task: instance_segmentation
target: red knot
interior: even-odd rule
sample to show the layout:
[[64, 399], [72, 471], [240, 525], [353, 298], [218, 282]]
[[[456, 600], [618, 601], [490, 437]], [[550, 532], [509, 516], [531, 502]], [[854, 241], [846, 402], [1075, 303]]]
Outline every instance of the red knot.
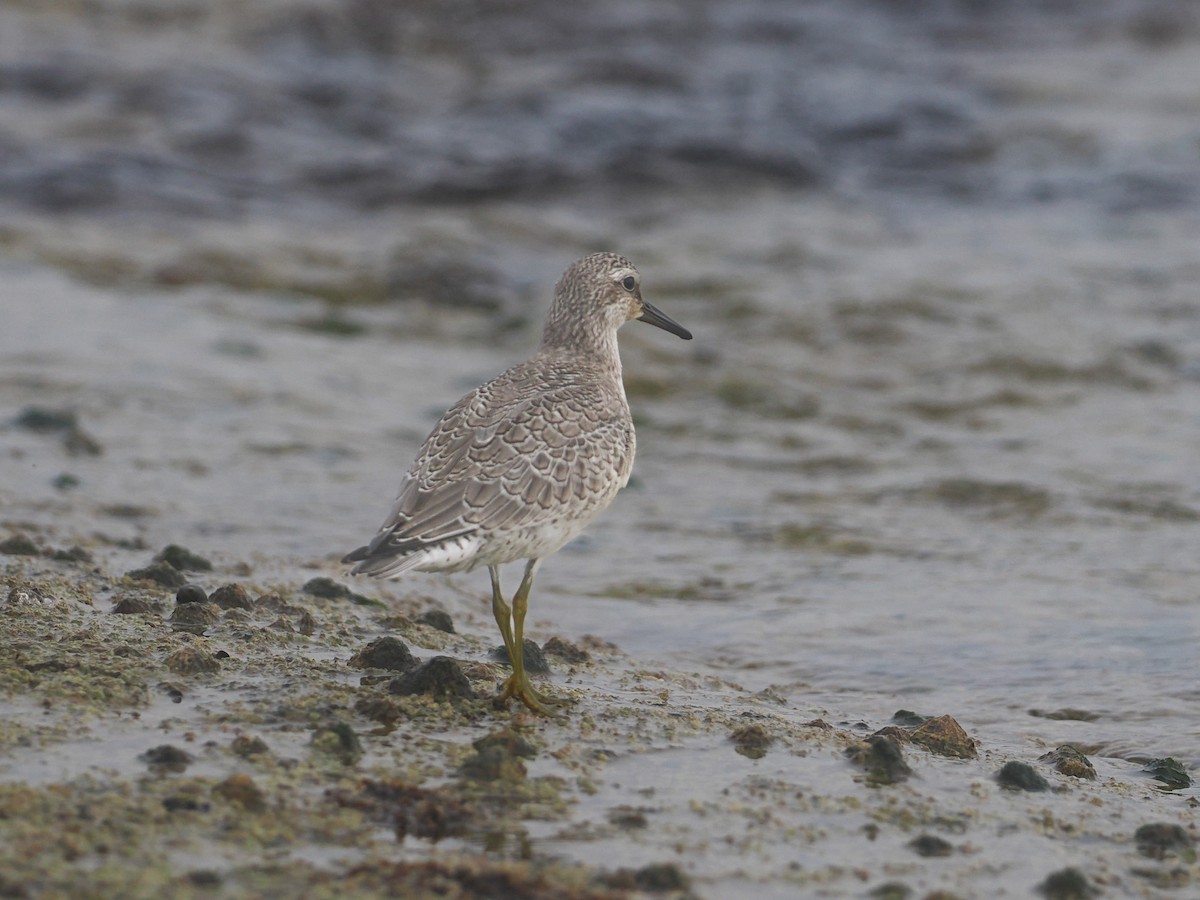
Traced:
[[[500, 699], [516, 698], [538, 714], [551, 715], [554, 702], [533, 688], [524, 666], [524, 624], [531, 587], [541, 561], [578, 535], [628, 483], [635, 455], [635, 432], [623, 384], [617, 330], [630, 319], [646, 322], [690, 341], [691, 333], [642, 298], [639, 272], [627, 258], [611, 253], [595, 253], [573, 263], [558, 281], [537, 354], [466, 394], [441, 417], [402, 479], [399, 492], [384, 523], [369, 543], [344, 556], [343, 562], [356, 564], [351, 573], [395, 578], [409, 571], [456, 572], [486, 564], [491, 576], [493, 612], [512, 664], [512, 673], [501, 688]], [[509, 606], [501, 592], [499, 565], [526, 559], [523, 578]]]

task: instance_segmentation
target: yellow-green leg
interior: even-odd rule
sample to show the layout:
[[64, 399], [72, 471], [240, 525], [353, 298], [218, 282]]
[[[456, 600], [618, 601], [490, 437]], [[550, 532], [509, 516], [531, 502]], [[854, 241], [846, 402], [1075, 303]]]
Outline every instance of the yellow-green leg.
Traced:
[[[559, 714], [548, 708], [556, 702], [536, 691], [529, 680], [524, 664], [524, 623], [528, 606], [528, 599], [536, 571], [540, 561], [535, 559], [527, 563], [522, 581], [513, 598], [511, 614], [513, 623], [511, 629], [507, 620], [508, 608], [500, 594], [498, 571], [491, 566], [493, 586], [493, 609], [505, 640], [513, 670], [511, 676], [505, 681], [500, 696], [501, 701], [516, 697], [531, 710], [545, 716], [555, 717]], [[502, 606], [506, 620], [501, 624], [499, 610]]]

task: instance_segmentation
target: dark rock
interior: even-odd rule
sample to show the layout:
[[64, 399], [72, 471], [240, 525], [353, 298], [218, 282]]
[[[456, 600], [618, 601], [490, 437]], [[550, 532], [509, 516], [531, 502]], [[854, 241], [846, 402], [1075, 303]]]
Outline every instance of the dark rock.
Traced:
[[180, 630], [185, 630], [195, 634], [202, 634], [205, 629], [220, 620], [220, 609], [214, 605], [207, 603], [189, 603], [176, 606], [169, 617], [169, 621]]
[[363, 752], [361, 744], [353, 728], [346, 723], [336, 722], [320, 728], [315, 731], [310, 743], [316, 751], [333, 756], [346, 765], [354, 765], [361, 757]]
[[881, 735], [873, 735], [865, 742], [847, 750], [847, 756], [867, 771], [867, 785], [880, 786], [900, 783], [908, 779], [913, 772], [904, 760], [899, 745], [891, 738]]
[[244, 735], [239, 735], [231, 741], [230, 749], [236, 755], [243, 758], [251, 758], [255, 756], [267, 755], [270, 751], [268, 746], [261, 738]]
[[135, 580], [152, 582], [172, 590], [176, 590], [184, 586], [187, 582], [186, 577], [174, 567], [165, 562], [157, 562], [143, 568], [132, 570], [125, 573], [125, 577]]
[[94, 562], [94, 557], [89, 551], [77, 545], [73, 546], [65, 550], [60, 549], [56, 550], [52, 553], [51, 558], [57, 561], [71, 562], [90, 563]]
[[895, 725], [906, 728], [914, 728], [918, 727], [926, 721], [927, 717], [906, 709], [902, 709], [895, 712], [890, 721]]
[[186, 795], [166, 796], [162, 801], [164, 808], [170, 813], [183, 812], [207, 812], [211, 809], [211, 805]]
[[228, 802], [241, 807], [248, 812], [254, 813], [263, 812], [266, 808], [266, 796], [262, 789], [246, 774], [239, 773], [230, 776], [213, 787], [213, 794]]
[[299, 617], [297, 627], [300, 633], [305, 636], [310, 636], [317, 630], [317, 619], [307, 610], [303, 610]]
[[1090, 711], [1073, 708], [1064, 708], [1056, 710], [1043, 710], [1034, 708], [1028, 711], [1031, 716], [1053, 720], [1068, 721], [1080, 721], [1089, 722], [1096, 721], [1100, 718], [1099, 714]]
[[211, 571], [213, 567], [210, 561], [198, 555], [179, 545], [171, 544], [162, 549], [154, 558], [153, 562], [164, 562], [181, 571]]
[[70, 490], [79, 487], [80, 483], [80, 479], [76, 476], [68, 472], [64, 472], [55, 477], [51, 482], [52, 486], [57, 490], [64, 491]]
[[308, 581], [302, 588], [303, 592], [325, 599], [345, 599], [359, 605], [382, 606], [381, 602], [356, 593], [344, 586], [327, 577], [316, 577]]
[[161, 745], [147, 751], [139, 756], [152, 770], [176, 773], [182, 772], [195, 760], [190, 754], [183, 750], [171, 745]]
[[1052, 764], [1059, 773], [1067, 776], [1093, 780], [1098, 776], [1095, 769], [1088, 758], [1076, 748], [1070, 745], [1061, 745], [1054, 750], [1039, 757], [1039, 761]]
[[38, 406], [28, 406], [22, 410], [14, 421], [17, 426], [32, 431], [42, 433], [71, 430], [77, 427], [77, 415], [71, 410], [56, 410]]
[[439, 699], [475, 699], [477, 695], [455, 659], [444, 656], [436, 656], [408, 672], [392, 680], [388, 686], [388, 691], [393, 694], [404, 695], [426, 694]]
[[223, 882], [222, 876], [219, 872], [208, 869], [198, 869], [187, 872], [185, 876], [189, 884], [200, 889], [208, 891], [213, 891], [219, 889]]
[[892, 881], [877, 886], [869, 892], [869, 896], [878, 900], [907, 900], [912, 894], [912, 889], [908, 886], [901, 882]]
[[1027, 763], [1016, 761], [1008, 761], [999, 771], [996, 777], [999, 784], [1006, 789], [1036, 792], [1049, 790], [1049, 783]]
[[527, 773], [526, 767], [517, 756], [509, 752], [503, 746], [495, 745], [479, 749], [460, 764], [457, 774], [461, 777], [474, 781], [518, 781], [525, 778]]
[[1097, 893], [1079, 869], [1072, 867], [1053, 872], [1039, 887], [1040, 892], [1049, 900], [1087, 900]]
[[451, 616], [445, 612], [440, 610], [429, 610], [417, 617], [416, 621], [446, 633], [452, 634], [456, 633]]
[[123, 595], [114, 606], [112, 612], [116, 614], [152, 614], [161, 615], [162, 611], [160, 604], [151, 598], [133, 595]]
[[512, 728], [503, 728], [476, 740], [472, 745], [477, 751], [482, 751], [492, 747], [501, 747], [506, 754], [528, 759], [536, 758], [537, 748]]
[[8, 555], [33, 556], [40, 556], [41, 552], [35, 543], [28, 536], [18, 533], [0, 542], [0, 553]]
[[194, 603], [207, 603], [209, 599], [203, 588], [193, 583], [189, 583], [182, 586], [176, 593], [176, 603], [180, 605]]
[[954, 848], [949, 842], [935, 835], [923, 834], [909, 843], [910, 847], [919, 855], [926, 858], [950, 856], [953, 852]]
[[773, 738], [764, 726], [756, 723], [744, 726], [735, 730], [730, 736], [730, 740], [734, 742], [734, 748], [737, 753], [752, 759], [759, 759], [765, 756]]
[[548, 655], [552, 655], [570, 664], [583, 664], [591, 661], [591, 657], [587, 650], [580, 647], [559, 637], [551, 637], [543, 646], [543, 652]]
[[648, 827], [648, 820], [643, 811], [626, 805], [621, 805], [609, 811], [607, 818], [610, 823], [623, 830], [630, 831]]
[[[527, 638], [524, 641], [524, 664], [526, 672], [532, 674], [549, 674], [551, 670], [545, 656], [540, 648], [531, 640]], [[506, 647], [502, 645], [493, 649], [489, 657], [495, 660], [511, 666], [511, 661]]]
[[946, 715], [937, 717], [924, 720], [921, 725], [911, 732], [909, 739], [935, 754], [953, 758], [977, 758], [976, 743], [970, 738], [953, 717]]
[[63, 443], [65, 449], [69, 455], [76, 456], [88, 455], [97, 456], [103, 454], [103, 447], [97, 440], [82, 430], [75, 427], [64, 434]]
[[1176, 790], [1189, 787], [1192, 781], [1185, 768], [1173, 757], [1154, 759], [1141, 769], [1162, 784], [1164, 790]]
[[1174, 823], [1151, 823], [1139, 827], [1134, 834], [1139, 854], [1155, 859], [1163, 859], [1169, 855], [1185, 855], [1195, 847], [1195, 841], [1183, 827]]
[[373, 641], [352, 656], [347, 664], [354, 668], [377, 668], [405, 672], [417, 667], [418, 663], [407, 646], [401, 641], [389, 635]]
[[220, 587], [210, 595], [210, 601], [224, 609], [240, 609], [251, 610], [254, 606], [253, 602], [244, 587], [236, 583], [230, 583]]
[[219, 671], [221, 663], [211, 655], [194, 647], [188, 646], [176, 651], [168, 656], [165, 661], [167, 668], [175, 674], [205, 674]]
[[635, 872], [634, 879], [636, 886], [643, 891], [655, 892], [682, 891], [688, 889], [689, 881], [675, 863], [661, 863], [644, 866]]

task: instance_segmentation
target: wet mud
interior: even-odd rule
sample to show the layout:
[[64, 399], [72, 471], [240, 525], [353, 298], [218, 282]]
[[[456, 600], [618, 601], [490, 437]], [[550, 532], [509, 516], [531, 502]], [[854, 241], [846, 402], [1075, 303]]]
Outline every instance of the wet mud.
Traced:
[[[1199, 18], [1186, 3], [657, 3], [590, 8], [535, 2], [492, 8], [283, 0], [246, 4], [104, 2], [4, 5], [0, 21], [0, 895], [25, 896], [994, 897], [1183, 896], [1197, 887], [1197, 691], [1200, 394]], [[480, 572], [380, 584], [348, 577], [338, 559], [372, 530], [430, 423], [464, 391], [531, 352], [554, 279], [574, 257], [608, 248], [637, 261], [647, 297], [697, 334], [684, 348], [630, 324], [620, 339], [640, 453], [630, 487], [583, 537], [544, 563], [531, 601], [529, 627], [550, 671], [538, 683], [569, 704], [561, 723], [493, 704], [507, 671]]]

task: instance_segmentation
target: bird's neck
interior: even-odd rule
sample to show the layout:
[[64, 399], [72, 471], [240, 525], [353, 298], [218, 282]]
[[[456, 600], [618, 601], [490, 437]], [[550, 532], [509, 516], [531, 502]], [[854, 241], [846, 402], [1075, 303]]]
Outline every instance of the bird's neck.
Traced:
[[539, 349], [540, 354], [573, 359], [587, 360], [590, 364], [614, 371], [619, 380], [621, 370], [621, 364], [618, 347], [616, 330], [611, 328], [598, 329], [585, 327], [587, 323], [549, 320], [546, 326]]

